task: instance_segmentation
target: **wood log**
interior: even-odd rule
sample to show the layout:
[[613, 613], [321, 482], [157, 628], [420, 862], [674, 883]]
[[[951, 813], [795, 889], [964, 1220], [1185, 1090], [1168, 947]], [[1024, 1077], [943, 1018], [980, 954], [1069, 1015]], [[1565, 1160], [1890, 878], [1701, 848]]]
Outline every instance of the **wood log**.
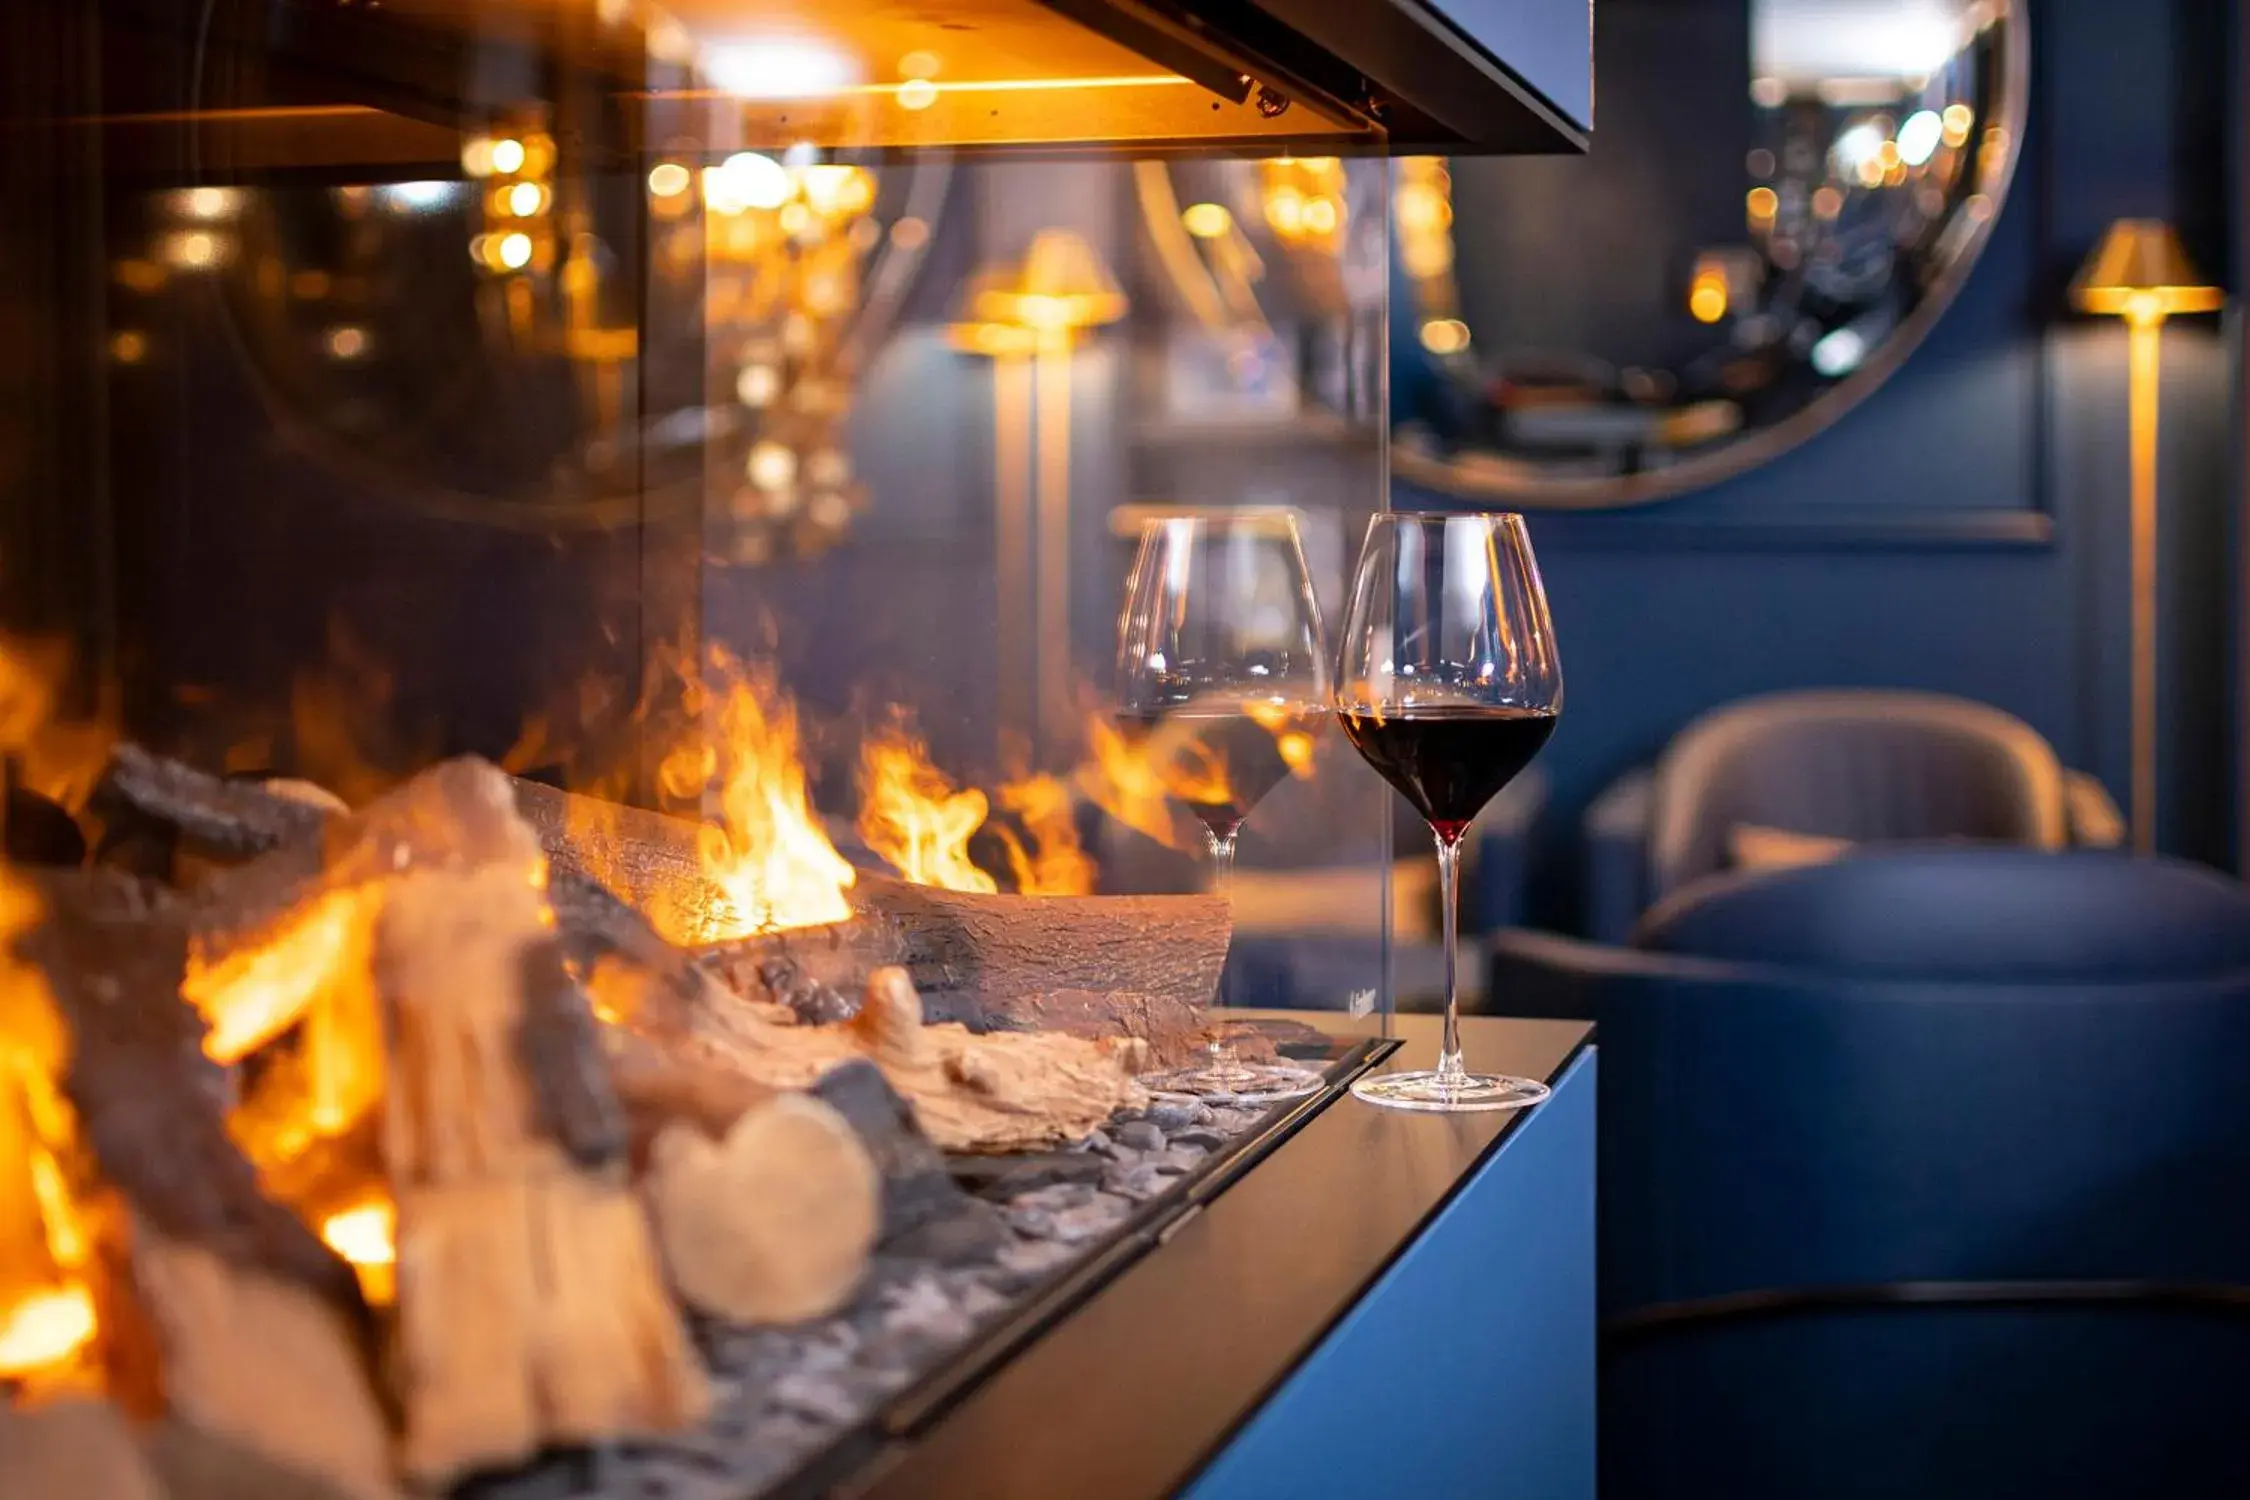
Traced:
[[547, 1444], [584, 1443], [686, 1428], [701, 1420], [709, 1401], [705, 1381], [663, 1282], [645, 1217], [618, 1170], [581, 1167], [544, 1129], [519, 1046], [526, 950], [547, 939], [543, 901], [513, 860], [470, 870], [437, 869], [410, 874], [391, 886], [376, 932], [376, 981], [390, 1015], [393, 1042], [384, 1111], [384, 1154], [398, 1208], [399, 1289], [396, 1350], [406, 1472], [420, 1483], [442, 1483], [472, 1469], [522, 1462]]
[[[995, 1208], [963, 1191], [951, 1174], [944, 1155], [919, 1128], [913, 1110], [872, 1062], [857, 1059], [832, 1067], [814, 1081], [806, 1093], [837, 1111], [855, 1133], [881, 1185], [881, 1222], [876, 1248], [887, 1253], [952, 1261], [989, 1253], [1006, 1238], [1005, 1226]], [[620, 1025], [602, 1027], [612, 1078], [632, 1125], [636, 1160], [647, 1161], [657, 1135], [685, 1123], [717, 1141], [747, 1112], [784, 1095], [785, 1091], [750, 1077], [712, 1045], [691, 1032], [674, 1032], [663, 1039]]]
[[716, 1143], [695, 1126], [679, 1122], [658, 1135], [644, 1186], [671, 1281], [683, 1300], [700, 1311], [741, 1324], [793, 1323], [829, 1314], [844, 1306], [866, 1270], [880, 1226], [881, 1183], [866, 1148], [841, 1113], [807, 1094], [783, 1093], [742, 1113]]
[[1118, 1110], [1146, 1104], [1131, 1071], [1145, 1049], [1128, 1037], [1098, 1043], [1059, 1033], [975, 1034], [956, 1024], [924, 1025], [913, 989], [903, 970], [890, 967], [873, 975], [858, 1018], [842, 1025], [814, 1027], [771, 1018], [752, 1005], [727, 1008], [696, 1033], [703, 1045], [748, 1077], [781, 1088], [811, 1088], [844, 1063], [865, 1059], [910, 1104], [921, 1131], [945, 1152], [984, 1153], [1043, 1148], [1082, 1138]]
[[160, 1372], [169, 1419], [242, 1448], [284, 1470], [315, 1477], [343, 1495], [371, 1500], [395, 1496], [389, 1426], [373, 1394], [361, 1348], [342, 1312], [300, 1285], [232, 1263], [201, 1245], [172, 1239], [126, 1215], [124, 1254], [139, 1322], [106, 1317], [104, 1340], [145, 1339], [146, 1349], [131, 1357]]
[[226, 1134], [223, 1115], [229, 1091], [225, 1076], [204, 1054], [204, 1025], [177, 995], [189, 936], [181, 909], [139, 881], [107, 871], [45, 873], [35, 882], [45, 908], [44, 920], [17, 940], [19, 954], [42, 970], [72, 1044], [64, 1086], [101, 1174], [154, 1230], [175, 1241], [203, 1246], [223, 1259], [302, 1286], [327, 1302], [363, 1313], [350, 1269], [287, 1211], [264, 1197], [252, 1166]]
[[73, 872], [40, 879], [45, 916], [17, 945], [44, 976], [71, 1045], [63, 1086], [92, 1159], [115, 1202], [96, 1207], [100, 1351], [113, 1395], [144, 1420], [165, 1414], [364, 1497], [391, 1495], [387, 1429], [369, 1378], [369, 1320], [351, 1269], [288, 1212], [263, 1195], [253, 1169], [225, 1133], [223, 1077], [203, 1056], [201, 1022], [177, 997], [187, 933], [177, 908], [114, 872]]
[[545, 860], [535, 838], [514, 814], [510, 779], [486, 762], [465, 758], [439, 763], [354, 813], [332, 817], [309, 805], [262, 793], [316, 817], [317, 837], [294, 837], [245, 864], [216, 872], [186, 898], [193, 928], [185, 993], [213, 1025], [212, 1052], [221, 1062], [233, 1062], [273, 1040], [339, 979], [339, 971], [365, 961], [352, 939], [367, 930], [387, 883], [416, 870], [508, 865], [528, 884], [538, 878]]
[[164, 1500], [167, 1494], [141, 1452], [123, 1415], [108, 1403], [80, 1399], [22, 1410], [0, 1401], [0, 1496], [37, 1500]]
[[[849, 922], [762, 935], [709, 946], [704, 960], [731, 991], [749, 998], [786, 1005], [816, 1023], [848, 1014], [876, 968], [904, 966], [930, 1020], [958, 1022], [974, 1032], [1053, 1029], [1091, 1038], [1125, 1035], [1142, 1038], [1159, 1066], [1185, 1060], [1199, 1053], [1232, 930], [1225, 900], [1216, 896], [1039, 897], [948, 892], [862, 871], [848, 895], [856, 916]], [[517, 803], [560, 872], [593, 878], [639, 906], [667, 892], [691, 910], [704, 887], [691, 822], [518, 782]]]
[[322, 807], [274, 793], [260, 784], [216, 777], [125, 742], [113, 747], [110, 763], [89, 804], [104, 821], [107, 843], [141, 830], [156, 830], [164, 841], [203, 857], [224, 862], [241, 861], [317, 835], [328, 813]]

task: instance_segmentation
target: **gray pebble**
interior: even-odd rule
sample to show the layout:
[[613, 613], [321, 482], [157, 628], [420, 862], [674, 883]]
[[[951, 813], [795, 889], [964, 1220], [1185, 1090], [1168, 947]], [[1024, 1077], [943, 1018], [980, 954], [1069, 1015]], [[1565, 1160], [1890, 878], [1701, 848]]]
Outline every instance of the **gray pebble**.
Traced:
[[1174, 1132], [1170, 1138], [1171, 1145], [1176, 1147], [1183, 1146], [1199, 1147], [1207, 1151], [1218, 1149], [1227, 1143], [1228, 1137], [1213, 1129], [1201, 1127], [1191, 1127]]
[[1091, 1183], [1084, 1182], [1055, 1183], [1020, 1195], [1007, 1204], [1008, 1209], [1036, 1209], [1056, 1211], [1074, 1208], [1091, 1201], [1098, 1191]]
[[1097, 1239], [1109, 1233], [1131, 1213], [1134, 1205], [1122, 1196], [1104, 1193], [1095, 1196], [1087, 1203], [1053, 1215], [1051, 1232], [1054, 1238], [1066, 1244], [1078, 1244]]
[[1135, 1151], [1147, 1152], [1162, 1150], [1167, 1143], [1163, 1130], [1149, 1120], [1142, 1119], [1129, 1122], [1115, 1127], [1112, 1133], [1117, 1144]]
[[1098, 1127], [1081, 1140], [1072, 1144], [1066, 1149], [1077, 1152], [1087, 1152], [1105, 1156], [1113, 1154], [1114, 1146], [1110, 1136]]
[[1172, 1131], [1188, 1126], [1209, 1125], [1215, 1117], [1211, 1106], [1198, 1100], [1180, 1099], [1163, 1099], [1153, 1102], [1146, 1112], [1146, 1119], [1161, 1130]]
[[1070, 1247], [1051, 1240], [1020, 1240], [1002, 1248], [998, 1256], [1001, 1266], [1018, 1277], [1027, 1278], [1042, 1276], [1075, 1258], [1077, 1252]]
[[1105, 1191], [1139, 1202], [1147, 1201], [1170, 1189], [1177, 1180], [1176, 1176], [1167, 1172], [1159, 1162], [1145, 1160], [1121, 1168], [1104, 1178]]
[[790, 1411], [836, 1427], [848, 1426], [864, 1413], [863, 1402], [841, 1382], [805, 1372], [792, 1372], [778, 1378], [768, 1390], [768, 1399]]

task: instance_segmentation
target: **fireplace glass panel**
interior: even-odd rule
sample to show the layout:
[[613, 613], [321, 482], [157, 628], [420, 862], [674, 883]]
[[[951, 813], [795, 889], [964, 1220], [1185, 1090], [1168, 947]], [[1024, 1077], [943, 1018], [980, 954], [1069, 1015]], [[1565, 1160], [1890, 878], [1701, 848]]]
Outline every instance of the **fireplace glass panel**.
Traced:
[[[840, 863], [927, 883], [1105, 895], [1194, 891], [1209, 878], [1197, 832], [1113, 716], [1116, 626], [1138, 529], [1152, 517], [1256, 508], [1295, 515], [1320, 606], [1332, 622], [1366, 516], [1382, 506], [1387, 173], [1380, 161], [1321, 154], [1349, 133], [1305, 110], [1270, 118], [1121, 53], [1115, 40], [1026, 2], [982, 5], [983, 32], [926, 37], [881, 8], [776, 8], [781, 43], [750, 45], [698, 11], [595, 5], [174, 6], [154, 0], [89, 8], [34, 4], [10, 18], [5, 319], [6, 626], [68, 645], [70, 710], [210, 769], [307, 778], [357, 804], [442, 756], [472, 752], [575, 791], [724, 821], [730, 672], [794, 709], [808, 815]], [[1390, 894], [1392, 800], [1336, 735], [1317, 734], [1250, 814], [1241, 839], [1229, 1002], [1330, 1012], [1338, 1030], [1379, 1029]], [[1178, 155], [1180, 130], [1132, 112], [1184, 89], [1226, 121], [1216, 153]], [[985, 90], [985, 125], [933, 104]], [[799, 21], [839, 11], [833, 51]]]

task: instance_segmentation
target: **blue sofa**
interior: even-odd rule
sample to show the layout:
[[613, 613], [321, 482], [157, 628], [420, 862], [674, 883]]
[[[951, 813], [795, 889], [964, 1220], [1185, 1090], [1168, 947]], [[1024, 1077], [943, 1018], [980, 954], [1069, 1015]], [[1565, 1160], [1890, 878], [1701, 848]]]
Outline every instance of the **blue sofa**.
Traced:
[[1840, 1497], [2250, 1495], [2250, 894], [2199, 868], [2120, 855], [1967, 848], [1864, 853], [1829, 865], [1707, 880], [1651, 914], [1628, 949], [1514, 931], [1493, 939], [1492, 1007], [1503, 1014], [1594, 1019], [1602, 1055], [1599, 1174], [1603, 1485], [1608, 1496]]

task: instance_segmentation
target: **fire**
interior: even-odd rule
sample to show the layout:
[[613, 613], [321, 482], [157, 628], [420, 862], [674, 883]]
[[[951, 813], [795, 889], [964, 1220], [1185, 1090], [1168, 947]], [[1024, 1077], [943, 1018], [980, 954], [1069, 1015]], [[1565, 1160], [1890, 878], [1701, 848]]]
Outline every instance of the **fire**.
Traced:
[[1310, 724], [1316, 722], [1303, 710], [1285, 703], [1271, 700], [1251, 700], [1245, 704], [1245, 714], [1274, 737], [1278, 753], [1292, 775], [1301, 779], [1313, 773], [1316, 739]]
[[350, 886], [329, 892], [267, 941], [214, 961], [192, 954], [182, 991], [208, 1023], [205, 1052], [220, 1064], [234, 1064], [306, 1017], [316, 1000], [348, 982], [352, 971], [364, 972], [372, 892]]
[[67, 1041], [42, 975], [13, 956], [8, 944], [38, 919], [41, 910], [36, 892], [0, 866], [0, 1376], [16, 1378], [64, 1369], [94, 1335], [96, 1319], [84, 1274], [91, 1247], [71, 1189], [67, 1165], [75, 1151], [75, 1118], [58, 1085], [67, 1057]]
[[[715, 737], [681, 745], [659, 765], [659, 787], [672, 802], [716, 799], [717, 822], [706, 822], [699, 834], [699, 861], [718, 898], [709, 910], [686, 914], [663, 902], [652, 915], [674, 940], [716, 941], [766, 931], [844, 921], [851, 915], [846, 895], [856, 875], [835, 848], [812, 809], [794, 705], [768, 676], [751, 672], [726, 652], [714, 650], [710, 661], [719, 680]], [[713, 686], [700, 681], [689, 683], [689, 711], [698, 717], [708, 714]]]
[[914, 883], [958, 891], [993, 893], [999, 887], [992, 876], [969, 860], [967, 843], [985, 821], [990, 805], [984, 792], [971, 788], [958, 790], [928, 759], [926, 745], [899, 721], [862, 744], [858, 830], [871, 849]]
[[31, 1293], [0, 1313], [0, 1378], [19, 1378], [64, 1364], [91, 1341], [97, 1325], [91, 1291], [82, 1284], [74, 1283], [59, 1289]]
[[333, 1250], [355, 1268], [369, 1304], [381, 1306], [395, 1299], [396, 1271], [396, 1207], [389, 1197], [378, 1189], [373, 1189], [346, 1207], [326, 1215], [319, 1227], [320, 1238]]
[[1213, 751], [1190, 740], [1161, 758], [1116, 729], [1105, 714], [1091, 712], [1085, 720], [1088, 757], [1073, 774], [1077, 790], [1114, 820], [1169, 848], [1184, 849], [1192, 846], [1172, 802], [1223, 803], [1231, 799], [1224, 762]]
[[105, 701], [94, 720], [75, 721], [62, 718], [56, 710], [67, 663], [67, 653], [56, 644], [0, 637], [0, 744], [15, 755], [19, 784], [68, 808], [81, 808], [101, 775], [116, 735], [113, 703]]
[[1075, 800], [1070, 787], [1055, 775], [1040, 773], [1013, 780], [999, 788], [1000, 805], [1019, 820], [1032, 841], [1029, 849], [1005, 824], [996, 828], [1007, 854], [1018, 891], [1032, 895], [1081, 895], [1093, 893], [1098, 867], [1082, 848], [1075, 820]]

